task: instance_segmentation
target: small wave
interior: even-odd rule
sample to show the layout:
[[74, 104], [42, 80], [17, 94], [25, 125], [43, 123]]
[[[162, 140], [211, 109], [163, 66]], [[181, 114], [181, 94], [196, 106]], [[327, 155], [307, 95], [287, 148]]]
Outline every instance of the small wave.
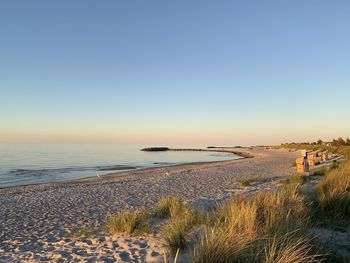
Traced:
[[175, 163], [169, 162], [153, 162], [154, 165], [171, 165]]
[[96, 167], [98, 171], [106, 171], [123, 170], [131, 170], [139, 168], [135, 166], [121, 165], [116, 165], [114, 166], [110, 166]]
[[237, 157], [237, 156], [231, 153], [227, 153], [224, 152], [220, 153], [213, 153], [209, 154], [209, 156], [214, 157], [220, 157], [218, 158], [227, 157], [233, 157], [231, 158]]
[[14, 177], [40, 177], [44, 175], [51, 175], [64, 174], [74, 172], [95, 171], [109, 171], [130, 170], [139, 168], [137, 166], [121, 165], [107, 165], [105, 166], [83, 167], [71, 167], [55, 168], [33, 169], [14, 169], [9, 171], [8, 174]]

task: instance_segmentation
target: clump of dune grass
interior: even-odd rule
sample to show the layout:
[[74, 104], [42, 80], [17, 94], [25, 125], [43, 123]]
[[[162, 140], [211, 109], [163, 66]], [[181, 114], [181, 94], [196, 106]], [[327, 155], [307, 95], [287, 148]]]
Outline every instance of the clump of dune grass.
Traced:
[[130, 234], [134, 233], [138, 234], [142, 233], [146, 233], [149, 231], [149, 227], [148, 220], [150, 216], [146, 211], [142, 210], [137, 210], [129, 212], [124, 211], [117, 214], [109, 217], [107, 221], [107, 225], [106, 228], [107, 232], [114, 234], [119, 232]]
[[311, 240], [306, 236], [295, 238], [288, 233], [281, 236], [275, 236], [269, 240], [264, 242], [265, 248], [265, 254], [263, 257], [263, 262], [268, 263], [288, 263], [292, 262], [301, 263], [317, 262], [321, 262], [323, 256], [313, 253], [313, 246]]
[[183, 251], [186, 247], [188, 243], [187, 234], [188, 230], [188, 226], [184, 224], [180, 221], [176, 221], [166, 225], [162, 230], [161, 233], [162, 238], [163, 238], [167, 245], [169, 251], [173, 256], [178, 251]]
[[310, 172], [310, 176], [325, 176], [327, 174], [328, 170], [326, 167], [322, 167], [321, 169], [316, 170], [311, 173]]
[[189, 205], [188, 203], [177, 197], [163, 197], [159, 202], [156, 208], [155, 215], [156, 216], [162, 218], [168, 218], [172, 221], [177, 221], [181, 220], [181, 221], [191, 225], [195, 224], [198, 219], [200, 219], [199, 214], [192, 209]]
[[316, 200], [318, 208], [321, 210], [326, 217], [336, 219], [346, 219], [350, 218], [350, 161], [344, 163], [336, 169], [330, 171], [316, 187]]
[[98, 231], [96, 228], [92, 227], [84, 227], [82, 230], [78, 231], [71, 232], [69, 235], [69, 238], [86, 238], [90, 237]]
[[206, 220], [205, 214], [202, 214], [193, 210], [189, 205], [189, 204], [179, 198], [175, 197], [166, 197], [161, 199], [156, 209], [155, 215], [162, 218], [169, 218], [169, 223], [162, 228], [161, 235], [166, 243], [170, 253], [174, 255], [178, 250], [183, 251], [188, 243], [187, 236], [188, 231], [195, 225]]
[[202, 235], [194, 249], [192, 259], [192, 263], [209, 263], [216, 262], [214, 263], [237, 262], [247, 262], [246, 260], [249, 256], [251, 249], [251, 242], [250, 238], [238, 233], [232, 233], [226, 228], [220, 225], [217, 225], [213, 227], [207, 227], [204, 234]]
[[298, 186], [276, 193], [265, 193], [257, 195], [253, 201], [257, 207], [256, 219], [255, 219], [258, 226], [257, 232], [263, 234], [273, 234], [277, 233], [282, 234], [304, 228], [307, 226], [309, 219], [309, 210], [310, 208], [304, 197], [298, 193]]
[[197, 245], [194, 249], [193, 258], [193, 262], [273, 262], [311, 262], [310, 244], [306, 242], [305, 229], [309, 222], [309, 206], [304, 198], [298, 192], [298, 185], [295, 185], [287, 190], [275, 193], [262, 193], [250, 198], [236, 197], [226, 203], [219, 206], [214, 215], [216, 218], [216, 224], [212, 227], [206, 228], [205, 233], [200, 239]]
[[331, 167], [330, 165], [330, 170], [333, 170], [338, 169], [339, 165], [339, 161], [338, 163], [335, 159], [332, 163]]
[[250, 180], [244, 180], [240, 182], [243, 187], [249, 187], [251, 182]]
[[156, 208], [155, 213], [156, 216], [162, 218], [166, 218], [177, 219], [175, 218], [181, 217], [189, 211], [190, 211], [190, 208], [188, 204], [179, 198], [178, 197], [174, 197], [166, 196], [168, 197], [163, 197], [159, 202]]
[[299, 187], [304, 184], [308, 181], [308, 177], [306, 176], [295, 173], [288, 177], [279, 181], [283, 186], [282, 187], [282, 192], [287, 193], [291, 193], [296, 191], [298, 192]]
[[218, 226], [227, 227], [231, 231], [244, 233], [250, 235], [254, 233], [256, 229], [256, 220], [257, 207], [255, 203], [250, 199], [245, 199], [240, 197], [236, 197], [224, 204], [218, 206], [217, 211], [216, 218], [217, 216], [217, 222]]
[[250, 198], [236, 197], [226, 203], [219, 206], [216, 215], [219, 222], [227, 225], [235, 231], [243, 232], [246, 234], [263, 234], [273, 232], [273, 228], [280, 227], [286, 228], [293, 222], [298, 222], [303, 220], [303, 226], [307, 220], [308, 210], [309, 208], [305, 201], [305, 198], [298, 193], [298, 186], [291, 186], [290, 188], [276, 193], [262, 193]]
[[302, 185], [307, 182], [307, 176], [302, 175], [298, 174], [292, 174], [290, 178], [292, 184], [297, 184]]
[[252, 184], [251, 183], [259, 181], [259, 178], [249, 178], [247, 179], [242, 180], [238, 181], [242, 184], [240, 185], [244, 187], [248, 187]]
[[170, 217], [170, 207], [171, 207], [173, 203], [178, 201], [178, 198], [174, 197], [173, 197], [168, 196], [164, 197], [159, 201], [155, 211], [155, 216], [162, 218], [166, 218]]
[[176, 199], [171, 205], [169, 208], [170, 215], [170, 219], [174, 221], [179, 220], [185, 220], [189, 223], [193, 223], [193, 220], [195, 220], [195, 216], [194, 212], [187, 203], [180, 199]]
[[221, 228], [212, 228], [207, 230], [205, 234], [201, 239], [193, 253], [193, 263], [219, 263], [236, 262], [249, 263], [254, 262], [277, 263], [298, 263], [321, 262], [323, 256], [314, 253], [313, 249], [313, 245], [310, 238], [306, 235], [299, 237], [294, 237], [293, 232], [269, 237], [264, 237], [252, 239], [247, 238], [245, 235], [237, 233], [231, 233]]
[[297, 173], [295, 173], [293, 174], [287, 178], [287, 183], [297, 185], [303, 185], [306, 181], [307, 183], [307, 176], [301, 175]]

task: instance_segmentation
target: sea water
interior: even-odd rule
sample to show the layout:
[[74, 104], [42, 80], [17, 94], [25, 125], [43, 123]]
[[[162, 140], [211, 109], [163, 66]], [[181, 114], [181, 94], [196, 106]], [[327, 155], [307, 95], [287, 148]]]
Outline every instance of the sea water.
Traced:
[[[0, 144], [0, 188], [14, 186], [51, 182], [56, 182], [89, 177], [94, 176], [102, 176], [109, 173], [152, 167], [160, 167], [186, 163], [199, 162], [218, 161], [241, 158], [238, 156], [230, 153], [226, 153], [199, 151], [179, 151], [145, 152], [140, 150], [148, 145], [125, 145], [107, 144], [99, 145], [95, 144], [51, 145], [27, 144], [23, 145], [15, 144]], [[174, 145], [170, 148], [206, 148], [202, 146], [186, 146]]]

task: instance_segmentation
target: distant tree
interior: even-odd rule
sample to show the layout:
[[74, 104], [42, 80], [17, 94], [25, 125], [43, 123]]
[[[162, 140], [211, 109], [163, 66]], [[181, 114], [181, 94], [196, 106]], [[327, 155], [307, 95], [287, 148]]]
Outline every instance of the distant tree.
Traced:
[[341, 137], [339, 137], [338, 140], [338, 145], [340, 145], [341, 146], [346, 144], [345, 140]]
[[347, 138], [346, 141], [346, 145], [349, 146], [350, 146], [350, 138]]
[[338, 139], [333, 139], [332, 145], [333, 144], [335, 146], [341, 146], [346, 145], [346, 141], [341, 137], [338, 137]]
[[318, 145], [322, 145], [323, 143], [323, 142], [320, 138], [317, 142]]
[[338, 140], [337, 139], [333, 139], [332, 141], [332, 145], [337, 146], [338, 144]]

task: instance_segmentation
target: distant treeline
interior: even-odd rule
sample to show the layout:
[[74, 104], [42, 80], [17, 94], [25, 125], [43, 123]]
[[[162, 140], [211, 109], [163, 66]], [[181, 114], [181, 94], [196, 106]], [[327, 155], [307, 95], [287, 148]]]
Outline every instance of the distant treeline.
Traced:
[[315, 145], [319, 145], [336, 146], [350, 146], [350, 138], [344, 139], [341, 137], [336, 138], [338, 139], [333, 139], [332, 141], [328, 142], [326, 142], [320, 139], [318, 141], [314, 142], [310, 142], [294, 143], [296, 142], [288, 143], [283, 143], [280, 145], [295, 144], [302, 144]]

